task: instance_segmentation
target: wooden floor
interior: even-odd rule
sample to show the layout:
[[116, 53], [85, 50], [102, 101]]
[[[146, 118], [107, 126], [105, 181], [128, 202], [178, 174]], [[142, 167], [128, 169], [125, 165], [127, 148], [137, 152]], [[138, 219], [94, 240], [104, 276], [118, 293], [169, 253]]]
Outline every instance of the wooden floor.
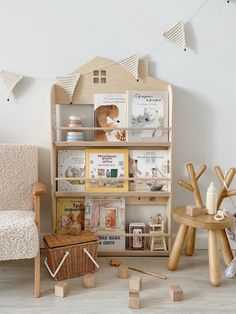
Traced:
[[[129, 310], [127, 298], [128, 300], [129, 279], [122, 279], [116, 278], [116, 268], [108, 266], [109, 258], [99, 258], [100, 269], [96, 274], [96, 288], [92, 289], [84, 289], [82, 285], [82, 277], [71, 279], [69, 280], [70, 288], [69, 294], [63, 299], [54, 296], [54, 287], [55, 281], [51, 279], [42, 261], [42, 296], [38, 299], [33, 298], [33, 260], [28, 260], [0, 262], [0, 314], [11, 313], [31, 313], [35, 314], [40, 313], [80, 313], [84, 314], [93, 313], [107, 313], [111, 314], [134, 313], [212, 313], [236, 313], [236, 279], [230, 279], [224, 278], [221, 286], [217, 288], [212, 286], [208, 280], [208, 264], [207, 251], [200, 250], [196, 252], [194, 257], [182, 256], [178, 270], [173, 272], [167, 271], [167, 258], [163, 257], [153, 258], [143, 257], [121, 258], [125, 263], [151, 271], [162, 273], [169, 277], [166, 281], [145, 275], [142, 276], [143, 282], [141, 294], [141, 309], [137, 310]], [[172, 302], [169, 297], [168, 292], [168, 287], [173, 284], [177, 284], [181, 286], [184, 292], [184, 300], [180, 302]], [[139, 273], [130, 271], [130, 275]], [[222, 265], [222, 274], [224, 269]]]

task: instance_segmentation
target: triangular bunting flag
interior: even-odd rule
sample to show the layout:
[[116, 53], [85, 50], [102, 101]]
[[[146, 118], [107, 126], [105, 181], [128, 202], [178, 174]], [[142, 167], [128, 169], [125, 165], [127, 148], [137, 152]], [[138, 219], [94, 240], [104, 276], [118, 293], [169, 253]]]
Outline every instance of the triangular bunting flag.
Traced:
[[181, 21], [177, 23], [177, 24], [167, 31], [163, 33], [163, 36], [167, 39], [173, 42], [178, 45], [182, 46], [182, 47], [186, 48], [185, 34], [184, 25], [183, 21], [181, 19]]
[[23, 77], [23, 75], [9, 72], [2, 70], [0, 72], [0, 76], [4, 83], [6, 92], [7, 94], [7, 100], [9, 101], [10, 94], [11, 94], [13, 90], [16, 85]]
[[123, 59], [118, 62], [123, 68], [129, 72], [137, 79], [139, 78], [138, 75], [139, 57], [139, 53], [137, 53], [129, 57]]
[[56, 84], [62, 87], [66, 93], [69, 99], [70, 103], [72, 103], [72, 101], [75, 89], [78, 82], [80, 78], [80, 74], [72, 74], [74, 75], [62, 76], [56, 76], [57, 82]]

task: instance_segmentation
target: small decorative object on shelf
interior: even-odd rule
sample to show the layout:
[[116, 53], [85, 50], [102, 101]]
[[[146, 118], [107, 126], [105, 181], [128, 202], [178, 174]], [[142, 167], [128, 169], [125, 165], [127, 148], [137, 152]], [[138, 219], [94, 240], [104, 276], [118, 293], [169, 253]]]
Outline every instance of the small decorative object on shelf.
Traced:
[[82, 126], [80, 118], [80, 116], [70, 116], [69, 119], [68, 126], [70, 129], [71, 130], [67, 131], [66, 141], [71, 142], [83, 141], [84, 140], [84, 136], [83, 131], [77, 129], [79, 128], [83, 127]]
[[148, 223], [149, 229], [150, 234], [152, 234], [154, 235], [149, 238], [149, 244], [151, 251], [167, 251], [167, 247], [165, 239], [164, 231], [165, 227], [164, 220], [161, 214], [157, 214], [153, 217], [153, 221], [155, 222], [150, 222]]
[[[135, 236], [131, 237], [130, 236], [129, 245], [129, 249], [132, 250], [144, 250], [145, 246], [145, 239], [143, 236], [139, 236], [143, 233], [145, 233], [145, 228], [146, 230], [145, 223], [130, 223], [129, 226], [129, 232], [135, 234]], [[137, 237], [136, 235], [137, 233]]]

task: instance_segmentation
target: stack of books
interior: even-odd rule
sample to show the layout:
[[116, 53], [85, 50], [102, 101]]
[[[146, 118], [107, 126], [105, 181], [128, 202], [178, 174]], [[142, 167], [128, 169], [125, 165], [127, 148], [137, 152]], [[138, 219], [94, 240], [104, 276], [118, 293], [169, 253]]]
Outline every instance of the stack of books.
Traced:
[[68, 127], [71, 128], [68, 132], [67, 130], [66, 141], [70, 142], [83, 141], [84, 141], [84, 136], [83, 131], [77, 129], [82, 127], [81, 121], [79, 116], [70, 116], [69, 118]]

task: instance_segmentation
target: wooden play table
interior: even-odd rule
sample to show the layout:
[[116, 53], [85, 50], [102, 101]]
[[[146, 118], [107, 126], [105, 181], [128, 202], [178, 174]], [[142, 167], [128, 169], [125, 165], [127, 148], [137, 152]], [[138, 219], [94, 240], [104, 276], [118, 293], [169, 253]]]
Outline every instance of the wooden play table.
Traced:
[[220, 244], [224, 260], [226, 266], [230, 263], [233, 258], [233, 256], [228, 240], [225, 229], [233, 225], [234, 220], [233, 216], [229, 213], [225, 219], [220, 221], [215, 220], [213, 215], [208, 215], [204, 213], [198, 216], [194, 217], [190, 216], [186, 214], [186, 206], [181, 206], [183, 207], [178, 207], [173, 210], [173, 217], [180, 225], [176, 238], [169, 257], [168, 266], [169, 270], [176, 270], [178, 266], [179, 261], [188, 230], [191, 226], [193, 228], [208, 229], [208, 244], [209, 266], [209, 278], [211, 283], [215, 286], [219, 286], [221, 282], [220, 260], [219, 262], [217, 237], [218, 237]]

